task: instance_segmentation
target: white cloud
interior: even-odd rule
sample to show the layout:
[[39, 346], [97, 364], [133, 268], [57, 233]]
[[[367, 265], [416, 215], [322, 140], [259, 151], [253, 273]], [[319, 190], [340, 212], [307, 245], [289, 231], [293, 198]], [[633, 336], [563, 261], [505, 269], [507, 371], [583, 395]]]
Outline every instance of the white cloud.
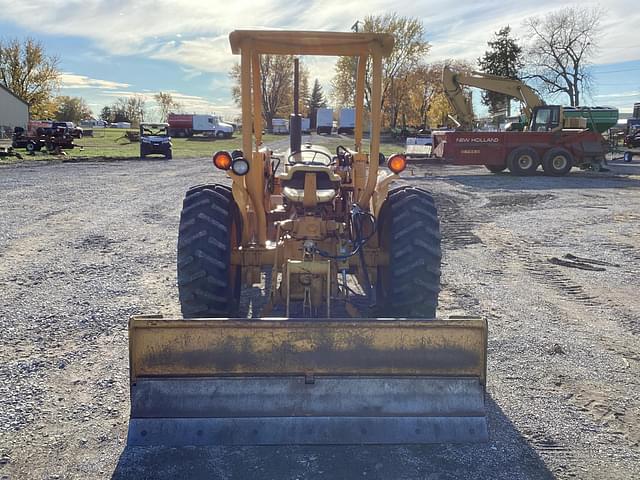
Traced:
[[201, 72], [227, 72], [238, 59], [231, 54], [227, 34], [214, 37], [200, 37], [188, 40], [172, 40], [157, 46], [149, 55], [151, 58], [172, 61], [192, 68]]
[[180, 70], [185, 74], [183, 78], [188, 81], [201, 76], [203, 72], [196, 69], [183, 67], [180, 67]]
[[107, 89], [128, 88], [130, 84], [106, 80], [92, 78], [82, 75], [75, 74], [67, 72], [63, 72], [60, 76], [61, 88], [86, 89], [90, 88], [93, 89]]
[[623, 92], [611, 94], [605, 94], [593, 95], [593, 98], [622, 98], [639, 97], [640, 99], [640, 91], [631, 91], [627, 92]]
[[[219, 99], [215, 102], [210, 99], [200, 96], [186, 94], [168, 89], [167, 93], [171, 94], [174, 100], [178, 102], [181, 106], [181, 111], [185, 113], [218, 114], [222, 115], [226, 118], [231, 119], [238, 115], [239, 109], [234, 105], [223, 99]], [[113, 103], [118, 98], [122, 97], [126, 98], [138, 95], [144, 98], [147, 108], [150, 113], [154, 114], [157, 107], [154, 97], [154, 93], [146, 91], [117, 90], [100, 92], [99, 96], [104, 100], [100, 105], [101, 107]]]
[[[433, 45], [426, 61], [436, 61], [445, 58], [467, 59], [473, 63], [486, 49], [486, 43], [499, 28], [509, 24], [522, 43], [527, 41], [522, 25], [523, 20], [534, 15], [544, 15], [554, 9], [571, 4], [562, 0], [523, 0], [519, 2], [500, 2], [493, 0], [453, 2], [446, 0], [421, 0], [410, 2], [395, 0], [368, 0], [364, 9], [362, 0], [272, 0], [268, 1], [238, 0], [228, 3], [193, 0], [71, 0], [64, 1], [36, 0], [24, 1], [0, 0], [3, 21], [15, 23], [30, 31], [63, 36], [71, 35], [88, 40], [107, 57], [124, 55], [162, 60], [177, 63], [187, 81], [211, 72], [219, 74], [210, 87], [215, 97], [229, 94], [231, 83], [227, 76], [230, 66], [239, 59], [232, 55], [228, 43], [228, 33], [234, 29], [251, 28], [275, 28], [305, 30], [347, 30], [366, 15], [375, 15], [391, 12], [422, 19], [425, 26], [426, 39]], [[606, 13], [602, 20], [602, 35], [596, 64], [613, 63], [640, 59], [640, 43], [635, 32], [640, 22], [640, 9], [631, 0], [618, 0], [604, 5]], [[64, 81], [64, 88], [95, 88], [101, 91], [122, 92], [131, 85], [69, 73]], [[329, 95], [335, 59], [331, 57], [310, 57], [304, 61], [309, 68], [311, 80], [317, 77]], [[200, 111], [218, 108], [219, 103], [198, 97], [184, 100], [195, 110]], [[581, 5], [598, 5], [596, 1], [586, 0]]]
[[[242, 28], [276, 28], [324, 30], [348, 30], [354, 22], [365, 15], [391, 12], [421, 18], [433, 47], [430, 59], [463, 58], [474, 60], [481, 55], [493, 33], [506, 24], [510, 25], [523, 41], [522, 20], [533, 15], [543, 15], [554, 9], [569, 4], [555, 0], [523, 0], [519, 2], [497, 2], [488, 0], [452, 3], [448, 0], [437, 0], [412, 2], [369, 0], [364, 12], [361, 0], [320, 0], [292, 2], [288, 0], [273, 0], [266, 2], [239, 0], [226, 4], [196, 0], [138, 0], [134, 2], [123, 0], [77, 0], [54, 2], [47, 0], [30, 0], [26, 2], [0, 0], [3, 21], [10, 21], [29, 29], [52, 34], [77, 36], [91, 39], [108, 54], [141, 55], [173, 61], [185, 66], [208, 72], [226, 72], [233, 60], [226, 37], [231, 30]], [[640, 11], [632, 1], [624, 0], [609, 3], [602, 21], [603, 33], [597, 63], [618, 62], [640, 58], [640, 44], [634, 32], [640, 21]], [[598, 5], [592, 1], [580, 5]]]

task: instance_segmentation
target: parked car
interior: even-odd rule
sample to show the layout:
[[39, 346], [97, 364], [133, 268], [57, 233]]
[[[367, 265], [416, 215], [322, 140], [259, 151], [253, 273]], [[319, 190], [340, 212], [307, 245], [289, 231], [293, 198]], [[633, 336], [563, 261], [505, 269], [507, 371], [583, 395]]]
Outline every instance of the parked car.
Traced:
[[52, 124], [52, 128], [56, 129], [61, 128], [67, 128], [70, 135], [78, 139], [83, 137], [83, 130], [81, 127], [77, 126], [72, 122], [68, 121], [68, 122], [53, 121]]
[[169, 135], [169, 123], [160, 123], [156, 124], [150, 123], [140, 123], [140, 157], [144, 159], [147, 155], [156, 154], [162, 155], [167, 159], [172, 159], [172, 145], [171, 138]]

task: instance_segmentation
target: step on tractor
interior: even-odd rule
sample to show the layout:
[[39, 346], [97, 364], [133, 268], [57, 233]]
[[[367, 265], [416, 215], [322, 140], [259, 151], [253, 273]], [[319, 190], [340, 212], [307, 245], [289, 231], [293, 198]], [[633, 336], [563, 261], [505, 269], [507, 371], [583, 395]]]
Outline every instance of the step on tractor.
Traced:
[[[215, 167], [227, 173], [231, 183], [200, 184], [187, 190], [180, 219], [177, 258], [179, 296], [183, 318], [165, 318], [159, 315], [135, 316], [129, 322], [131, 412], [128, 445], [164, 445], [388, 444], [485, 441], [488, 437], [485, 407], [487, 321], [475, 317], [435, 318], [440, 284], [441, 254], [439, 220], [432, 194], [415, 186], [389, 187], [407, 165], [402, 155], [391, 155], [382, 167], [380, 151], [382, 58], [391, 54], [395, 40], [389, 34], [245, 30], [230, 33], [231, 52], [240, 55], [242, 123], [242, 149], [217, 152], [212, 159]], [[261, 55], [328, 55], [357, 57], [354, 141], [352, 148], [338, 146], [335, 151], [302, 142], [295, 100], [289, 150], [280, 156], [262, 143]], [[367, 150], [363, 141], [365, 75], [371, 67], [371, 136]], [[295, 60], [294, 97], [297, 101], [298, 69]], [[258, 291], [262, 303], [246, 294]]]

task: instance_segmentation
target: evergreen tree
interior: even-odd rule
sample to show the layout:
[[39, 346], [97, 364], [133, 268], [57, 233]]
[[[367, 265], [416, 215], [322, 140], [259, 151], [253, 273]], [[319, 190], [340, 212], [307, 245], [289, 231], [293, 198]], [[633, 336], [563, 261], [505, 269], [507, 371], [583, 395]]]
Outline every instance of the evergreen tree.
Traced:
[[108, 123], [112, 123], [114, 121], [114, 117], [115, 113], [112, 109], [111, 106], [104, 106], [101, 111], [100, 115], [100, 119]]
[[[494, 40], [487, 42], [489, 48], [478, 61], [480, 69], [485, 73], [491, 74], [514, 79], [518, 78], [519, 73], [523, 66], [522, 55], [522, 48], [517, 44], [516, 39], [510, 37], [511, 30], [508, 25], [496, 33]], [[500, 113], [506, 109], [506, 116], [511, 116], [510, 102], [510, 98], [504, 95], [493, 92], [484, 92], [482, 95], [482, 101], [484, 105], [488, 106], [491, 114], [495, 115]]]
[[310, 123], [312, 129], [316, 128], [316, 113], [319, 108], [326, 108], [327, 105], [322, 88], [318, 79], [316, 78], [314, 82], [313, 88], [310, 96], [308, 102], [308, 111], [310, 118]]

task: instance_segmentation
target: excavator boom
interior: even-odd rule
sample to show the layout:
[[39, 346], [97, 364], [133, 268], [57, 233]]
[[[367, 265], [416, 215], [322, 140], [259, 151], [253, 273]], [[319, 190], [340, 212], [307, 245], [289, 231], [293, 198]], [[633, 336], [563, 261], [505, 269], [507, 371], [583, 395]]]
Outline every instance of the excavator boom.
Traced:
[[502, 94], [518, 100], [523, 103], [523, 113], [530, 119], [534, 108], [545, 104], [533, 89], [519, 80], [502, 77], [474, 71], [468, 74], [460, 72], [455, 72], [445, 65], [443, 69], [442, 79], [444, 92], [450, 104], [456, 113], [456, 119], [461, 129], [471, 130], [473, 126], [473, 112], [470, 100], [464, 95], [462, 86], [476, 87], [484, 90]]

